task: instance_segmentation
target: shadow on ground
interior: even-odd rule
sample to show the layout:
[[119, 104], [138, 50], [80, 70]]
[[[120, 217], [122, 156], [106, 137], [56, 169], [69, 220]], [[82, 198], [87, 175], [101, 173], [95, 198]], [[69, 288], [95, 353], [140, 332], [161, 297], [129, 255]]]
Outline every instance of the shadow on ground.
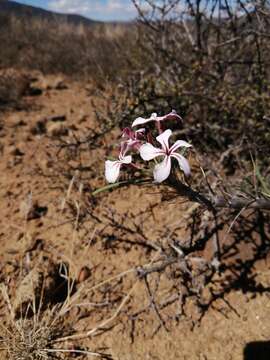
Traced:
[[243, 360], [269, 360], [270, 358], [270, 341], [257, 341], [255, 342], [251, 342], [249, 343], [245, 346], [243, 356]]

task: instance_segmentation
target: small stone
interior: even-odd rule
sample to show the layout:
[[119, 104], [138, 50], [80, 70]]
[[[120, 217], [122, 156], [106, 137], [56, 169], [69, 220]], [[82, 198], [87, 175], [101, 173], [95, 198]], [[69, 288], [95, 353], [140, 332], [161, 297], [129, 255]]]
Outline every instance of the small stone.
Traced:
[[28, 95], [33, 96], [38, 96], [42, 95], [43, 91], [39, 86], [35, 86], [34, 84], [31, 84], [28, 90]]
[[29, 221], [35, 219], [42, 218], [40, 217], [45, 216], [48, 210], [49, 209], [45, 206], [40, 206], [36, 203], [37, 204], [33, 204], [33, 205], [29, 211], [27, 215], [27, 220]]
[[62, 77], [44, 77], [40, 79], [35, 83], [35, 87], [37, 87], [41, 89], [42, 90], [53, 90], [51, 89], [59, 90], [63, 90], [68, 88], [68, 87]]
[[46, 133], [47, 132], [46, 123], [46, 119], [41, 119], [43, 120], [38, 120], [34, 126], [30, 129], [30, 132], [34, 135], [42, 135]]
[[57, 122], [62, 122], [66, 121], [66, 115], [62, 114], [58, 115], [54, 115], [50, 117], [48, 117], [47, 121], [48, 119], [48, 121]]
[[86, 280], [91, 276], [91, 271], [87, 266], [83, 266], [80, 271], [78, 277], [78, 283], [84, 282]]
[[5, 273], [8, 275], [14, 273], [14, 269], [15, 271], [14, 266], [15, 265], [10, 264], [6, 264], [5, 269]]
[[10, 127], [15, 128], [25, 126], [28, 124], [22, 119], [20, 114], [13, 114], [12, 118], [11, 116], [10, 118], [8, 122], [9, 122], [10, 126]]
[[41, 159], [38, 164], [39, 164], [39, 168], [41, 169], [43, 173], [45, 173], [50, 169], [52, 168], [53, 164], [53, 162], [47, 159]]
[[34, 219], [38, 219], [46, 215], [48, 211], [48, 207], [39, 205], [38, 202], [33, 202], [32, 204], [31, 200], [27, 200], [29, 201], [22, 202], [20, 207], [20, 211], [25, 218], [29, 221]]
[[66, 83], [63, 81], [65, 80], [59, 79], [57, 83], [56, 81], [55, 88], [57, 90], [63, 90], [68, 89], [68, 87]]
[[20, 241], [24, 236], [24, 232], [19, 232], [17, 236], [17, 241]]
[[53, 123], [48, 126], [48, 134], [51, 136], [55, 137], [68, 135], [68, 131], [67, 127], [66, 127], [61, 123]]
[[12, 146], [10, 149], [9, 153], [11, 154], [9, 155], [18, 156], [23, 156], [24, 154], [25, 153], [21, 151], [18, 147]]

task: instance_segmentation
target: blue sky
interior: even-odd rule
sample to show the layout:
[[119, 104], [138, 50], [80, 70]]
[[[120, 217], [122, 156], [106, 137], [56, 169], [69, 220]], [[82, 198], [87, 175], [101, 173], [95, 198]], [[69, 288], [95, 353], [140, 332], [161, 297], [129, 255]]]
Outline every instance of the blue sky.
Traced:
[[121, 21], [125, 21], [133, 19], [136, 15], [136, 11], [131, 1], [132, 0], [14, 0], [17, 2], [29, 5], [40, 7], [49, 10], [65, 13], [73, 13], [80, 14], [87, 17], [98, 20], [108, 21], [115, 20]]

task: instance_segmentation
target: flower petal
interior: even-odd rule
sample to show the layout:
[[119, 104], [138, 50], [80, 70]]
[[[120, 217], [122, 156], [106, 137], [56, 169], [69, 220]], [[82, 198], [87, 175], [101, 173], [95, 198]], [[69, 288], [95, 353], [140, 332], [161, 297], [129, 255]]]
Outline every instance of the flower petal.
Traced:
[[171, 156], [177, 159], [179, 165], [181, 169], [187, 177], [188, 175], [189, 177], [190, 173], [191, 173], [189, 164], [186, 158], [183, 156], [177, 153], [172, 153]]
[[135, 133], [136, 135], [134, 136], [138, 135], [136, 136], [140, 135], [144, 135], [145, 133], [145, 128], [139, 128], [139, 129], [135, 131]]
[[116, 182], [117, 178], [118, 179], [120, 171], [120, 168], [122, 164], [120, 161], [113, 161], [107, 160], [105, 163], [105, 177], [107, 181], [107, 182], [112, 183]]
[[151, 121], [155, 121], [158, 120], [157, 113], [152, 113], [150, 117], [151, 118], [145, 118], [139, 117], [134, 120], [131, 126], [133, 127], [139, 125], [144, 124]]
[[129, 140], [124, 140], [126, 141], [122, 141], [120, 144], [120, 150], [119, 159], [121, 160], [125, 155], [129, 149], [130, 145], [129, 147]]
[[126, 156], [125, 156], [121, 158], [121, 162], [124, 164], [130, 164], [132, 161], [132, 156], [130, 155]]
[[135, 139], [135, 135], [134, 131], [127, 127], [123, 129], [122, 132], [122, 137], [128, 140], [129, 139]]
[[166, 115], [164, 115], [162, 120], [182, 120], [181, 116], [178, 115], [175, 110], [172, 110], [171, 112]]
[[184, 147], [189, 148], [187, 147], [191, 147], [193, 146], [185, 141], [181, 140], [178, 140], [174, 143], [175, 144], [171, 146], [170, 151], [172, 152], [176, 151], [179, 147]]
[[136, 126], [147, 123], [148, 122], [154, 120], [151, 118], [145, 118], [139, 117], [137, 118], [133, 121], [133, 122], [131, 126], [133, 127]]
[[158, 136], [156, 138], [157, 141], [161, 144], [164, 151], [168, 151], [169, 149], [169, 137], [171, 136], [172, 132], [170, 129], [168, 129], [162, 133]]
[[153, 174], [156, 182], [160, 183], [167, 179], [170, 173], [171, 169], [171, 160], [169, 156], [165, 156], [164, 160], [162, 162], [155, 166]]
[[164, 155], [164, 154], [163, 150], [155, 147], [151, 144], [149, 143], [145, 143], [147, 144], [143, 144], [140, 148], [139, 150], [141, 158], [144, 160], [148, 161], [153, 159], [157, 157], [157, 156]]

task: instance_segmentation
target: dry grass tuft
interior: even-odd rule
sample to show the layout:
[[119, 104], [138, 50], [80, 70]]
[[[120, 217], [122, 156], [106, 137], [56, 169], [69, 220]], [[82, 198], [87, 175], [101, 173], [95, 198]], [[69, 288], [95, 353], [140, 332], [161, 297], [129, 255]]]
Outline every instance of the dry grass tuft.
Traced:
[[25, 319], [20, 319], [9, 324], [8, 328], [4, 328], [4, 334], [3, 339], [8, 355], [8, 359], [13, 360], [47, 360], [56, 358], [55, 354], [48, 351], [48, 350], [52, 349], [52, 343], [59, 333], [59, 326], [53, 323], [53, 318], [50, 314], [46, 314], [43, 318], [36, 321]]
[[[60, 336], [69, 333], [62, 318], [58, 316], [59, 305], [51, 309], [47, 309], [43, 312], [35, 308], [35, 302], [34, 300], [32, 306], [29, 306], [25, 314], [23, 314], [17, 319], [8, 295], [6, 287], [2, 286], [2, 294], [7, 306], [8, 310], [5, 320], [5, 325], [1, 323], [2, 331], [1, 340], [4, 346], [0, 349], [6, 352], [7, 359], [12, 360], [46, 360], [59, 358], [59, 354], [53, 351], [53, 345], [56, 339]], [[34, 313], [33, 317], [28, 318], [29, 311]]]

